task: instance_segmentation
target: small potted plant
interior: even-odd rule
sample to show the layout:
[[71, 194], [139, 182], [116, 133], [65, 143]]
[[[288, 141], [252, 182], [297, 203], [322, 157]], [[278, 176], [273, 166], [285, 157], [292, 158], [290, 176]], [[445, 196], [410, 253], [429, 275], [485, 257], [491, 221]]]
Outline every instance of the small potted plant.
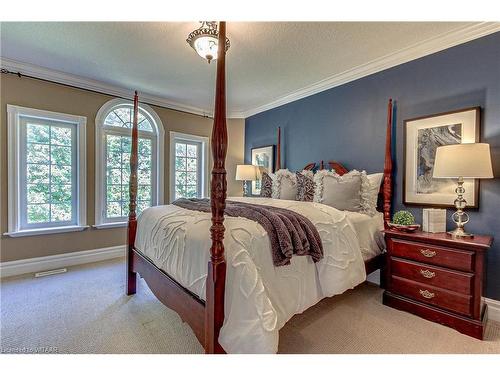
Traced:
[[395, 229], [403, 231], [414, 231], [418, 229], [420, 225], [415, 223], [415, 219], [412, 213], [408, 211], [404, 210], [400, 210], [394, 214], [392, 223], [388, 223], [389, 227]]

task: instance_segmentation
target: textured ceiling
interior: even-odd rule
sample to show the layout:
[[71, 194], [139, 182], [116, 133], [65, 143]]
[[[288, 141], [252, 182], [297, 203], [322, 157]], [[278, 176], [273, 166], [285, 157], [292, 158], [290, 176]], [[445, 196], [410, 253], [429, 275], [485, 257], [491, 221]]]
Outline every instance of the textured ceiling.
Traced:
[[[1, 24], [1, 56], [23, 62], [100, 81], [124, 88], [132, 89], [211, 112], [213, 101], [215, 74], [215, 64], [209, 65], [197, 55], [185, 41], [188, 33], [199, 26], [197, 22], [142, 23], [136, 22], [71, 23], [63, 22], [29, 23], [23, 22], [5, 23]], [[226, 27], [231, 43], [227, 58], [228, 111], [245, 113], [322, 80], [451, 31], [470, 26], [475, 23], [399, 22], [369, 22], [285, 23], [269, 22], [231, 23]]]

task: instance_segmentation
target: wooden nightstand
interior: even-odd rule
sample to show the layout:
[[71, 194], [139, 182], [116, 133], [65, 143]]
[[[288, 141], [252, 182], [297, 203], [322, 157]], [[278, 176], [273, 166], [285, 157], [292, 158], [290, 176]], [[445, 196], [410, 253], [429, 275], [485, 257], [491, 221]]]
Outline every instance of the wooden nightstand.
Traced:
[[487, 314], [487, 307], [482, 301], [486, 267], [486, 252], [491, 245], [493, 239], [489, 236], [478, 236], [468, 239], [454, 239], [445, 233], [430, 233], [418, 231], [413, 233], [407, 233], [390, 230], [384, 231], [387, 245], [386, 282], [386, 290], [383, 297], [383, 304], [415, 314], [427, 319], [453, 328], [465, 334], [482, 340]]

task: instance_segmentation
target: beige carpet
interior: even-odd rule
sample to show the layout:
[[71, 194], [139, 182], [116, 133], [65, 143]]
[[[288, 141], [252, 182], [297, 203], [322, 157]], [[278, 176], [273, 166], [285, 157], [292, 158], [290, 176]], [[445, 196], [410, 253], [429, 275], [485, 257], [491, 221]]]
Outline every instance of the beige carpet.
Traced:
[[[138, 288], [138, 293], [131, 297], [124, 296], [124, 264], [120, 259], [70, 268], [68, 273], [40, 278], [22, 277], [3, 279], [1, 287], [1, 317], [0, 344], [2, 352], [14, 352], [53, 351], [61, 353], [201, 353], [202, 349], [191, 330], [176, 314], [159, 303], [141, 279]], [[303, 314], [295, 316], [280, 332], [280, 352], [285, 353], [500, 353], [500, 324], [488, 324], [485, 342], [481, 342], [440, 325], [428, 322], [415, 316], [386, 307], [381, 304], [381, 290], [374, 286], [365, 284], [341, 296], [324, 300]]]

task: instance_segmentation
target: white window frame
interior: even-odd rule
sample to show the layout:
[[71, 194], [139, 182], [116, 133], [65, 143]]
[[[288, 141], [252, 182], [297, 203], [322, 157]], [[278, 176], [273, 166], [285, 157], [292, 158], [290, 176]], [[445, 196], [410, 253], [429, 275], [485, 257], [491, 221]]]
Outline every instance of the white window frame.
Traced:
[[184, 141], [201, 143], [201, 149], [202, 147], [201, 155], [202, 157], [200, 162], [201, 166], [201, 190], [203, 198], [208, 197], [209, 193], [209, 183], [210, 179], [209, 174], [209, 154], [210, 138], [208, 137], [194, 135], [172, 131], [170, 131], [170, 170], [169, 174], [170, 182], [169, 186], [170, 190], [170, 202], [175, 201], [175, 145], [176, 141]]
[[[87, 228], [86, 221], [87, 217], [86, 184], [87, 171], [86, 166], [86, 117], [12, 105], [7, 105], [8, 149], [8, 232], [3, 234], [14, 237], [81, 231]], [[43, 120], [62, 122], [76, 125], [76, 167], [76, 183], [77, 199], [76, 210], [76, 224], [72, 223], [68, 225], [48, 226], [30, 229], [21, 229], [21, 196], [20, 191], [21, 187], [21, 157], [20, 153], [23, 149], [21, 143], [21, 117], [30, 117]]]
[[[112, 219], [105, 219], [104, 211], [105, 207], [105, 194], [104, 183], [106, 178], [105, 161], [105, 149], [106, 145], [105, 138], [106, 134], [127, 135], [131, 136], [131, 129], [108, 126], [104, 126], [105, 117], [115, 108], [125, 105], [132, 105], [131, 101], [122, 99], [112, 99], [104, 104], [99, 110], [96, 116], [95, 125], [96, 148], [95, 153], [95, 221], [94, 228], [101, 229], [120, 227], [126, 227], [127, 221], [122, 218]], [[152, 140], [152, 165], [156, 173], [153, 173], [152, 200], [154, 206], [164, 204], [164, 130], [162, 121], [155, 111], [149, 106], [145, 104], [139, 103], [139, 107], [150, 115], [154, 123], [151, 124], [155, 133], [139, 130], [139, 138], [147, 138]]]

